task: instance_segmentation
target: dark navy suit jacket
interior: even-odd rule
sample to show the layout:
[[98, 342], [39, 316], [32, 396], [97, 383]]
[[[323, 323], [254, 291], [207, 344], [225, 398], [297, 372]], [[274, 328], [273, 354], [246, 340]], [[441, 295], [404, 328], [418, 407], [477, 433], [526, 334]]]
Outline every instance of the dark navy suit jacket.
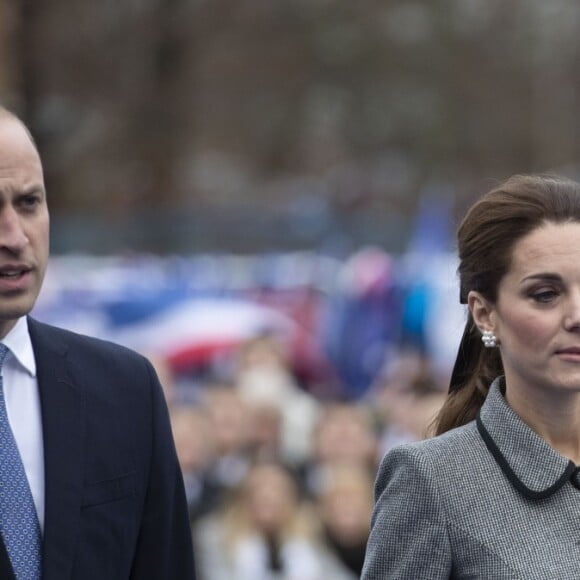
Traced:
[[[29, 318], [29, 329], [36, 360], [42, 412], [45, 473], [45, 525], [43, 539], [43, 580], [191, 580], [195, 578], [190, 527], [182, 479], [171, 435], [168, 415], [161, 388], [153, 368], [145, 358], [122, 347], [45, 325]], [[14, 578], [6, 552], [0, 540], [0, 579]]]

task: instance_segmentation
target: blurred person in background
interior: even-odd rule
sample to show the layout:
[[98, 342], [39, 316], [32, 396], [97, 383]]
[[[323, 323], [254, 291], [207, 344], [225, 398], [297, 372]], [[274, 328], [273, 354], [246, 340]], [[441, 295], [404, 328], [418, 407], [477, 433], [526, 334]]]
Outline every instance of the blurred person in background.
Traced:
[[190, 405], [175, 406], [171, 409], [170, 418], [178, 458], [183, 475], [190, 518], [192, 522], [215, 508], [220, 500], [220, 490], [209, 480], [208, 475], [216, 458], [214, 434], [212, 421], [200, 408]]
[[277, 459], [282, 460], [283, 456], [282, 445], [282, 424], [283, 420], [281, 412], [278, 405], [259, 401], [254, 403], [248, 401], [247, 403], [249, 430], [249, 448], [252, 459], [255, 460]]
[[253, 405], [266, 406], [277, 409], [281, 417], [281, 435], [280, 446], [283, 459], [291, 465], [300, 465], [310, 456], [310, 447], [311, 435], [320, 410], [320, 404], [313, 396], [301, 389], [293, 375], [283, 345], [273, 336], [263, 336], [248, 341], [241, 348], [235, 380], [236, 388], [243, 400]]
[[199, 578], [205, 580], [322, 580], [323, 562], [321, 543], [317, 542], [318, 528], [313, 510], [301, 498], [296, 480], [286, 466], [276, 462], [261, 462], [252, 467], [231, 500], [215, 516], [199, 521], [194, 530]]
[[358, 580], [362, 570], [370, 528], [370, 521], [373, 505], [373, 487], [374, 479], [367, 469], [359, 464], [350, 462], [340, 462], [328, 467], [316, 498], [316, 502], [324, 536], [328, 550], [328, 558], [326, 562], [324, 578], [335, 580]]
[[401, 295], [395, 275], [394, 262], [391, 256], [378, 247], [364, 247], [348, 258], [341, 271], [337, 286], [327, 306], [323, 328], [325, 349], [340, 378], [342, 386], [342, 399], [355, 400], [364, 398], [384, 364], [388, 351], [398, 341], [401, 315]]
[[313, 433], [312, 454], [309, 462], [305, 465], [302, 476], [306, 490], [310, 493], [315, 495], [319, 493], [320, 488], [326, 477], [326, 471], [329, 466], [346, 462], [362, 466], [371, 473], [375, 472], [378, 461], [378, 439], [374, 429], [372, 417], [369, 409], [352, 403], [336, 403], [329, 403], [325, 406]]
[[200, 409], [202, 413], [206, 414], [211, 424], [213, 442], [215, 451], [213, 459], [207, 470], [207, 483], [214, 491], [217, 506], [232, 489], [236, 488], [245, 477], [251, 464], [249, 412], [248, 408], [235, 388], [227, 384], [208, 383], [205, 387], [201, 396]]
[[491, 189], [470, 208], [458, 230], [460, 302], [468, 305], [468, 317], [450, 383], [449, 393], [435, 423], [435, 437], [421, 442], [398, 446], [384, 457], [375, 483], [376, 499], [362, 580], [405, 579], [494, 578], [572, 579], [580, 577], [580, 548], [577, 524], [580, 463], [580, 184], [563, 178], [547, 176], [515, 176]]
[[445, 390], [432, 371], [430, 358], [425, 353], [415, 349], [403, 348], [389, 370], [373, 388], [369, 400], [381, 426], [380, 443], [380, 457], [395, 445], [424, 439], [428, 434], [429, 428], [445, 399]]
[[191, 534], [181, 474], [175, 450], [162, 389], [151, 364], [143, 357], [121, 347], [43, 324], [27, 316], [35, 303], [43, 281], [49, 253], [49, 218], [42, 163], [29, 131], [12, 113], [0, 108], [0, 331], [3, 368], [0, 389], [1, 424], [0, 469], [0, 575], [2, 579], [51, 580], [129, 580], [194, 579]]
[[167, 405], [170, 409], [175, 405], [177, 399], [174, 374], [170, 364], [165, 357], [152, 353], [143, 353], [151, 363], [157, 375], [164, 394]]

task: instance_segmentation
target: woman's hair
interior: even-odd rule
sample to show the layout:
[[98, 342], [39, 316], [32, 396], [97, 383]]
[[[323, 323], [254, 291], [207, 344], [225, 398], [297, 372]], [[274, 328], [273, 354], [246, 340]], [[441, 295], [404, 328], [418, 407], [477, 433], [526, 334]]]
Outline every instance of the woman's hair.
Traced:
[[[544, 223], [580, 222], [580, 183], [556, 176], [528, 175], [516, 175], [494, 188], [478, 200], [469, 210], [460, 225], [457, 234], [459, 260], [460, 302], [466, 304], [469, 291], [476, 290], [492, 303], [497, 301], [499, 283], [510, 268], [514, 245], [521, 239]], [[484, 401], [492, 381], [504, 372], [498, 348], [484, 348], [478, 329], [469, 313], [452, 376], [449, 395], [434, 422], [434, 433], [440, 434], [473, 420]]]

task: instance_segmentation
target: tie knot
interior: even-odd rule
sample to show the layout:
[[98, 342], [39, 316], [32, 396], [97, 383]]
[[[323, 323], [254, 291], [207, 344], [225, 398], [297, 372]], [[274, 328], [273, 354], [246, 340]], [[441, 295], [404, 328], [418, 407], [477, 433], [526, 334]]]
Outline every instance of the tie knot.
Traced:
[[5, 359], [9, 352], [9, 348], [2, 343], [0, 343], [0, 370], [2, 369]]

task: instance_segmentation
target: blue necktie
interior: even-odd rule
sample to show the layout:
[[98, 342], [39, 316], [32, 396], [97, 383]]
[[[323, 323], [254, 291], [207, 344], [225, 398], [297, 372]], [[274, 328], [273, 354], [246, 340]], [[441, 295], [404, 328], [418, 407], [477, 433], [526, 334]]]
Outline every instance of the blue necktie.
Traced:
[[[17, 580], [39, 580], [41, 576], [41, 533], [37, 514], [24, 468], [7, 415], [2, 378], [0, 375], [0, 530]], [[0, 343], [0, 372], [9, 349]]]

